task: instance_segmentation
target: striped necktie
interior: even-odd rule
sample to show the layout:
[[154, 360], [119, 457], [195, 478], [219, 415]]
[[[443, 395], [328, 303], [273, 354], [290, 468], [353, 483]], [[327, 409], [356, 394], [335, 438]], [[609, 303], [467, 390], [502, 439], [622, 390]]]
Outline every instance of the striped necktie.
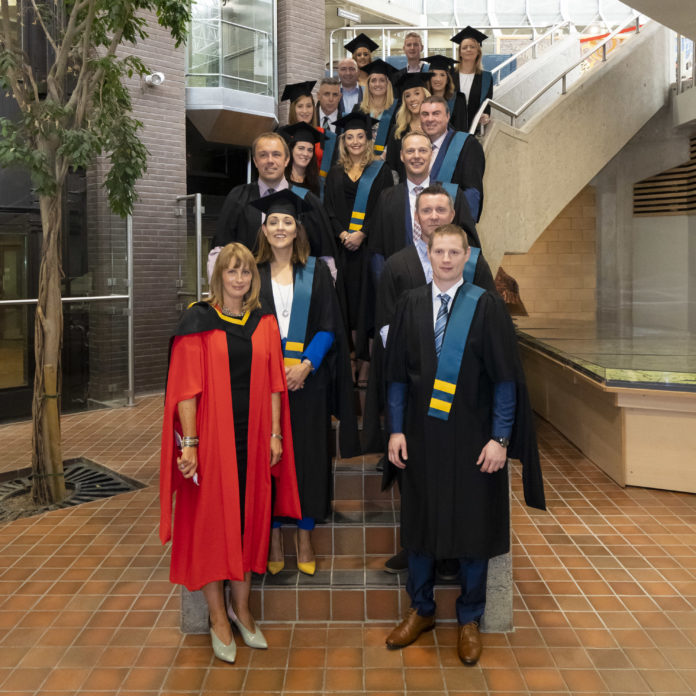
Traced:
[[436, 318], [434, 331], [435, 337], [435, 346], [436, 354], [439, 358], [442, 346], [445, 329], [447, 323], [448, 311], [448, 305], [450, 298], [446, 293], [442, 293], [437, 296], [441, 300], [441, 304]]
[[[421, 226], [415, 218], [415, 213], [412, 216], [412, 234], [414, 242], [421, 239]], [[424, 190], [423, 186], [418, 185], [413, 188], [413, 192], [416, 198]], [[415, 211], [415, 205], [414, 207], [414, 213]]]
[[322, 128], [326, 131], [330, 129], [330, 121], [328, 117], [329, 116], [324, 115], [322, 123]]

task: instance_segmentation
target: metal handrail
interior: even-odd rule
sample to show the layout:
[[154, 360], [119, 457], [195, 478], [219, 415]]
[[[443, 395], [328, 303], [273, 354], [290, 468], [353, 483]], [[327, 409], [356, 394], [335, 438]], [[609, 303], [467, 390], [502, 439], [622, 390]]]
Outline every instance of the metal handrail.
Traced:
[[[333, 40], [335, 32], [343, 32], [350, 31], [356, 34], [365, 31], [381, 31], [383, 36], [381, 47], [382, 59], [384, 60], [391, 55], [387, 50], [388, 48], [387, 43], [384, 39], [387, 32], [390, 33], [408, 30], [413, 31], [420, 31], [425, 33], [424, 49], [427, 56], [427, 32], [449, 30], [453, 32], [461, 28], [459, 25], [451, 26], [436, 25], [432, 26], [394, 25], [388, 25], [388, 27], [381, 25], [357, 25], [350, 27], [341, 27], [331, 30], [329, 37], [329, 71], [333, 74], [334, 52]], [[535, 35], [538, 29], [548, 27], [551, 25], [546, 24], [536, 27], [529, 25], [512, 25], [486, 26], [485, 29], [493, 31], [498, 30], [524, 29], [529, 30]], [[457, 44], [452, 44], [452, 54], [455, 59], [458, 48]]]
[[515, 127], [517, 118], [550, 89], [560, 81], [562, 82], [562, 94], [566, 94], [567, 88], [567, 75], [586, 61], [588, 57], [601, 50], [602, 54], [602, 61], [605, 62], [607, 57], [606, 47], [615, 37], [629, 26], [635, 24], [636, 34], [640, 32], [640, 16], [636, 15], [616, 29], [591, 51], [585, 54], [569, 68], [546, 84], [515, 111], [512, 111], [503, 105], [491, 99], [485, 99], [478, 111], [473, 121], [469, 133], [475, 133], [484, 110], [489, 106], [509, 116], [511, 120], [511, 125]]
[[[123, 295], [121, 294], [111, 294], [113, 295], [64, 297], [60, 298], [62, 303], [78, 303], [113, 300], [130, 300], [130, 294]], [[0, 306], [21, 306], [38, 304], [38, 298], [30, 298], [28, 299], [4, 300], [0, 300]]]
[[554, 41], [554, 35], [561, 29], [566, 26], [570, 27], [573, 23], [568, 20], [557, 24], [536, 39], [530, 44], [519, 51], [495, 67], [490, 71], [492, 75], [494, 75], [501, 72], [503, 68], [515, 61], [530, 49], [532, 49], [533, 58], [536, 58], [536, 49], [539, 44], [550, 35], [552, 45]]

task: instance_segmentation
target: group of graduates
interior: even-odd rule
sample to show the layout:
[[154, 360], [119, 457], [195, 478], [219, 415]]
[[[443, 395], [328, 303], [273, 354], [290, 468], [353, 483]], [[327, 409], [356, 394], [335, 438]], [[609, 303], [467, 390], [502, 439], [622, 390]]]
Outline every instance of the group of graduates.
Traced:
[[[234, 622], [248, 646], [265, 648], [265, 641], [247, 608], [250, 571], [276, 574], [284, 568], [281, 524], [296, 523], [297, 569], [311, 576], [317, 568], [310, 531], [330, 513], [332, 485], [330, 445], [331, 415], [338, 419], [341, 457], [368, 452], [383, 453], [384, 483], [399, 482], [403, 551], [387, 563], [387, 571], [409, 570], [410, 611], [386, 641], [389, 648], [405, 647], [434, 625], [433, 589], [437, 563], [449, 561], [462, 586], [456, 614], [462, 630], [457, 650], [463, 663], [475, 664], [481, 651], [478, 628], [484, 610], [488, 559], [509, 550], [508, 456], [522, 459], [525, 497], [529, 505], [545, 507], [537, 448], [513, 327], [483, 255], [476, 225], [483, 209], [485, 153], [470, 127], [492, 89], [491, 75], [480, 70], [483, 34], [469, 26], [451, 39], [460, 45], [460, 62], [440, 55], [421, 59], [421, 36], [409, 32], [403, 43], [408, 65], [400, 71], [371, 54], [379, 47], [362, 33], [344, 47], [353, 54], [338, 63], [339, 78], [321, 79], [316, 104], [312, 95], [315, 81], [286, 85], [282, 98], [290, 101], [289, 124], [257, 137], [251, 149], [258, 180], [235, 187], [225, 199], [209, 257], [211, 299], [187, 310], [173, 340], [163, 440], [161, 538], [170, 539], [172, 494], [177, 491], [171, 580], [204, 591], [210, 612], [213, 647], [219, 659], [234, 661], [227, 616]], [[230, 488], [228, 463], [203, 472], [203, 436], [215, 440], [212, 458], [233, 458], [236, 475]], [[226, 506], [225, 496], [237, 499], [236, 524], [223, 534], [214, 522]], [[358, 438], [353, 387], [366, 388], [362, 440]], [[221, 412], [234, 423], [232, 455], [226, 453], [224, 423]], [[216, 540], [224, 549], [200, 550], [201, 539]], [[287, 395], [278, 380], [278, 364], [283, 365]], [[209, 332], [223, 336], [208, 346]], [[179, 451], [174, 444], [177, 431], [183, 438]]]

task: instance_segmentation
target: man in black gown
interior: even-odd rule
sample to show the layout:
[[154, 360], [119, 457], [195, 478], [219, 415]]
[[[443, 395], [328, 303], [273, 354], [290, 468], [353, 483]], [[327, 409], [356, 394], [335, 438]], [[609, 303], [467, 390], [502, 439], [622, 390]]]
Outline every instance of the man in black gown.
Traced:
[[[405, 169], [406, 176], [404, 181], [382, 192], [369, 227], [368, 248], [378, 258], [373, 261], [373, 268], [380, 270], [385, 259], [407, 246], [413, 244], [414, 236], [418, 237], [420, 233], [418, 221], [414, 225], [415, 201], [419, 193], [430, 186], [431, 180], [429, 175], [431, 148], [430, 139], [423, 132], [415, 131], [403, 135], [400, 157]], [[481, 247], [475, 223], [472, 217], [463, 191], [457, 187], [456, 197], [454, 201], [454, 222], [464, 228], [472, 246]]]
[[[384, 408], [384, 393], [383, 370], [384, 348], [399, 297], [406, 291], [424, 285], [432, 280], [432, 271], [427, 252], [427, 243], [434, 230], [443, 225], [454, 222], [460, 225], [452, 198], [442, 186], [435, 184], [424, 189], [418, 196], [414, 213], [414, 220], [420, 229], [420, 239], [405, 246], [387, 259], [378, 281], [375, 305], [375, 338], [378, 334], [382, 339], [374, 341], [370, 367], [364, 419], [364, 430], [365, 450], [369, 452], [384, 452], [385, 445], [380, 423], [380, 417]], [[490, 268], [481, 253], [476, 264], [473, 283], [495, 293], [495, 284]], [[405, 569], [405, 556], [401, 553], [388, 561], [385, 569], [389, 572], [398, 572]]]
[[509, 550], [509, 494], [507, 456], [522, 459], [525, 500], [530, 506], [546, 509], [535, 435], [512, 323], [500, 298], [463, 280], [462, 273], [470, 254], [465, 233], [455, 225], [444, 225], [433, 233], [427, 246], [433, 274], [432, 283], [407, 292], [400, 298], [389, 333], [386, 364], [388, 388], [389, 462], [402, 471], [401, 537], [403, 546], [408, 550], [410, 610], [386, 640], [388, 648], [404, 648], [434, 626], [435, 605], [433, 596], [435, 560], [443, 558], [459, 558], [461, 594], [456, 603], [459, 659], [466, 664], [475, 664], [482, 652], [478, 626], [485, 608], [488, 559]]
[[[231, 242], [240, 242], [252, 251], [256, 249], [258, 231], [262, 222], [262, 212], [248, 203], [272, 193], [289, 188], [289, 184], [284, 174], [290, 158], [289, 148], [285, 140], [280, 134], [270, 132], [259, 135], [252, 145], [252, 157], [259, 175], [257, 181], [237, 186], [230, 191], [226, 198], [219, 216], [208, 260], [209, 276], [220, 248]], [[312, 210], [302, 216], [301, 220], [305, 226], [311, 249], [311, 255], [321, 258], [327, 263], [335, 280], [336, 276], [335, 256], [336, 249], [329, 219], [319, 198], [310, 192], [303, 197]]]
[[449, 127], [450, 114], [447, 102], [443, 97], [431, 96], [426, 98], [421, 106], [420, 115], [421, 128], [430, 139], [432, 146], [430, 173], [431, 179], [448, 183], [456, 183], [465, 193], [473, 218], [479, 222], [483, 204], [483, 178], [485, 167], [485, 156], [482, 147], [474, 135], [467, 135], [458, 154], [451, 178], [446, 175], [444, 165], [449, 151], [459, 139], [465, 136]]

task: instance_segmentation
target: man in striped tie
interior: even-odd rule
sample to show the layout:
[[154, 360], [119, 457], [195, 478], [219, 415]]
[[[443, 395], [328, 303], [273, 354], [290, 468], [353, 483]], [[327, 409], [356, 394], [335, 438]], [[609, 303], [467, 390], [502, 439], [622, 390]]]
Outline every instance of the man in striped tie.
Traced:
[[465, 231], [449, 223], [434, 230], [427, 243], [432, 270], [433, 282], [405, 293], [400, 299], [388, 337], [386, 362], [389, 462], [401, 470], [401, 541], [408, 554], [410, 610], [386, 640], [388, 648], [403, 648], [435, 625], [434, 581], [437, 559], [458, 559], [461, 593], [456, 603], [459, 660], [468, 665], [475, 664], [480, 656], [481, 644], [478, 627], [485, 610], [488, 559], [509, 550], [508, 454], [522, 460], [526, 504], [544, 509], [544, 497], [530, 407], [523, 380], [512, 322], [500, 297], [464, 280], [462, 274], [470, 254]]

